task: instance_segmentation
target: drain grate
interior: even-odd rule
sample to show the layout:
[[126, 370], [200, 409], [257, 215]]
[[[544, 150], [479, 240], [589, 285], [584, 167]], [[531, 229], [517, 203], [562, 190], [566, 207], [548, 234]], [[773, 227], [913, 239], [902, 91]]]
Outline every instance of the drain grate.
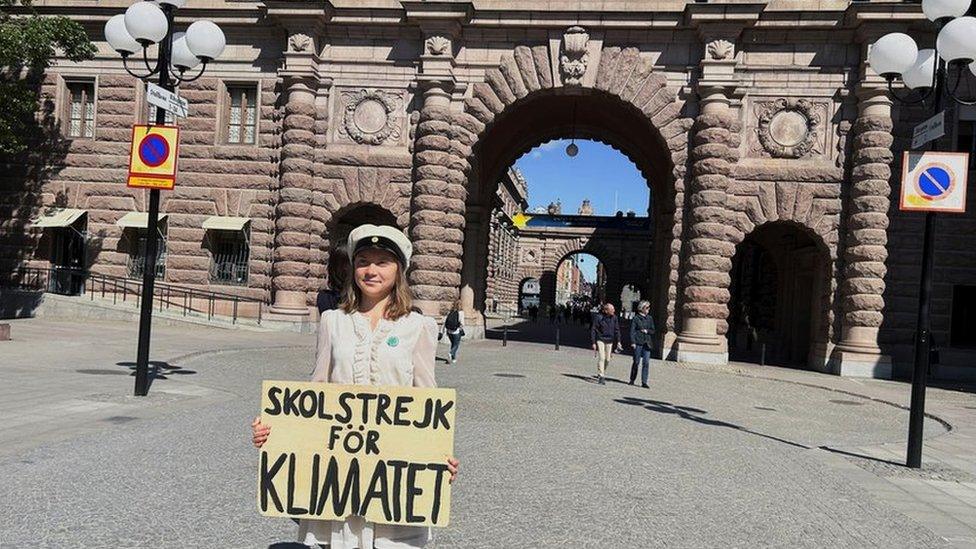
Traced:
[[833, 399], [829, 401], [835, 404], [853, 406], [861, 406], [865, 403], [856, 401], [848, 400], [841, 400]]
[[506, 373], [495, 373], [494, 375], [495, 377], [512, 378], [525, 378], [526, 376], [520, 374]]
[[761, 406], [754, 406], [754, 408], [758, 410], [771, 411], [778, 411], [774, 408]]

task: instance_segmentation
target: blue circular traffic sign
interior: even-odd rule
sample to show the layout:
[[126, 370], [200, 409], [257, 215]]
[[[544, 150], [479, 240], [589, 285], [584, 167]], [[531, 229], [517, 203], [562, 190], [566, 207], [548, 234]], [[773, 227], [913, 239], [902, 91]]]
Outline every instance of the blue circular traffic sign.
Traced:
[[163, 164], [169, 158], [170, 150], [168, 142], [161, 135], [155, 134], [149, 134], [141, 140], [138, 150], [140, 159], [147, 167], [157, 167]]
[[949, 194], [954, 184], [954, 176], [947, 167], [937, 164], [930, 164], [922, 169], [919, 173], [916, 179], [916, 186], [919, 193], [922, 197], [931, 200], [938, 200], [943, 198]]

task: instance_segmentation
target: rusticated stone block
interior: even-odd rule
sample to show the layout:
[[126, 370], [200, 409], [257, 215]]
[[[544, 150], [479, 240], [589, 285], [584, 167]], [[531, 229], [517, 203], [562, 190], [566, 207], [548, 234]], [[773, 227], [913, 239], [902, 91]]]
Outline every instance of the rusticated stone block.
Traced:
[[445, 212], [451, 212], [463, 214], [465, 208], [463, 200], [443, 196], [423, 195], [414, 196], [414, 205], [417, 210], [428, 209]]
[[494, 113], [497, 114], [503, 111], [505, 107], [504, 102], [500, 99], [491, 86], [486, 83], [478, 82], [473, 85], [473, 97], [480, 99], [484, 105]]
[[689, 270], [699, 270], [706, 271], [723, 272], [728, 273], [731, 269], [731, 259], [726, 257], [701, 255], [697, 256], [692, 256], [688, 258], [688, 262]]
[[435, 134], [429, 134], [421, 136], [417, 139], [416, 144], [417, 150], [432, 150], [449, 151], [451, 147], [451, 141], [446, 136]]
[[506, 105], [514, 103], [517, 98], [514, 93], [510, 88], [504, 76], [498, 68], [493, 68], [486, 71], [485, 76], [486, 81], [491, 87], [497, 97]]
[[622, 50], [612, 74], [607, 89], [608, 92], [619, 96], [624, 86], [636, 69], [639, 63], [639, 50], [633, 47], [629, 47]]
[[608, 90], [615, 72], [618, 59], [621, 54], [621, 48], [617, 47], [604, 48], [601, 54], [595, 84], [596, 88], [602, 90]]
[[552, 73], [547, 46], [541, 45], [532, 47], [533, 60], [536, 70], [536, 74], [542, 88], [552, 88], [554, 84], [552, 77]]
[[733, 169], [733, 164], [724, 159], [716, 158], [706, 158], [695, 162], [692, 166], [691, 173], [693, 177], [712, 174], [726, 176], [731, 176]]
[[435, 134], [433, 135], [445, 135], [451, 131], [451, 123], [444, 119], [438, 118], [424, 120], [418, 124], [417, 131], [418, 136]]
[[724, 288], [719, 288], [708, 286], [692, 286], [685, 288], [684, 295], [687, 302], [700, 304], [709, 303], [719, 303], [723, 304], [728, 303], [730, 295], [728, 290]]
[[530, 92], [538, 90], [542, 87], [539, 81], [532, 56], [532, 50], [527, 46], [521, 45], [514, 48], [514, 59], [519, 72], [523, 79], [523, 83], [526, 89]]
[[523, 78], [513, 57], [508, 55], [503, 55], [499, 67], [499, 68], [510, 90], [514, 93], [517, 98], [523, 98], [529, 93], [524, 83]]
[[463, 231], [456, 229], [448, 229], [441, 227], [424, 225], [422, 226], [414, 226], [411, 232], [411, 238], [415, 243], [424, 240], [459, 243], [463, 241]]
[[461, 276], [459, 272], [450, 272], [435, 270], [429, 270], [417, 268], [412, 273], [412, 281], [418, 284], [432, 286], [439, 286], [451, 288], [459, 287], [461, 283]]

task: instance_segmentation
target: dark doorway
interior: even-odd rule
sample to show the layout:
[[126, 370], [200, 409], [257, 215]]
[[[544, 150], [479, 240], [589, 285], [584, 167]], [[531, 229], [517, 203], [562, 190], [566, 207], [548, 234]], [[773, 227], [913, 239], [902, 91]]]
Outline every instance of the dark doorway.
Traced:
[[807, 367], [812, 346], [820, 338], [819, 334], [825, 327], [824, 311], [820, 304], [825, 272], [829, 259], [813, 236], [803, 229], [790, 223], [776, 222], [758, 228], [739, 245], [733, 260], [730, 291], [728, 341], [730, 359], [734, 361], [754, 362], [795, 367]]
[[86, 264], [85, 232], [87, 225], [87, 216], [83, 215], [71, 225], [50, 229], [52, 233], [50, 261], [52, 269], [53, 292], [65, 295], [77, 295], [81, 293], [84, 282], [84, 271]]

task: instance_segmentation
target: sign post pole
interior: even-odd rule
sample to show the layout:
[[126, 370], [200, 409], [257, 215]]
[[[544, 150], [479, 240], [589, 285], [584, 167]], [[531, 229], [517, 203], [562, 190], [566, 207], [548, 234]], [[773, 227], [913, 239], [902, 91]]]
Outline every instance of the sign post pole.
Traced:
[[[906, 463], [908, 468], [921, 468], [925, 402], [927, 378], [930, 366], [930, 323], [929, 304], [932, 287], [931, 274], [933, 262], [934, 212], [928, 211], [925, 219], [922, 258], [914, 349], [914, 357]], [[946, 72], [944, 61], [939, 57], [937, 61], [933, 112], [942, 113], [944, 101], [943, 97]], [[937, 142], [933, 140], [931, 150], [937, 150]], [[903, 186], [911, 182], [903, 181]]]
[[[157, 242], [160, 193], [158, 188], [150, 188], [146, 250], [143, 277], [142, 297], [140, 315], [134, 396], [147, 396], [149, 387], [148, 369], [152, 316], [152, 310], [157, 258]], [[166, 36], [159, 44], [159, 85], [168, 91], [173, 91], [174, 87], [170, 81], [169, 69], [173, 36], [172, 32], [168, 32]], [[161, 4], [166, 15], [168, 28], [172, 29], [175, 11], [167, 4]], [[157, 106], [155, 121], [157, 125], [165, 125], [165, 110]]]

